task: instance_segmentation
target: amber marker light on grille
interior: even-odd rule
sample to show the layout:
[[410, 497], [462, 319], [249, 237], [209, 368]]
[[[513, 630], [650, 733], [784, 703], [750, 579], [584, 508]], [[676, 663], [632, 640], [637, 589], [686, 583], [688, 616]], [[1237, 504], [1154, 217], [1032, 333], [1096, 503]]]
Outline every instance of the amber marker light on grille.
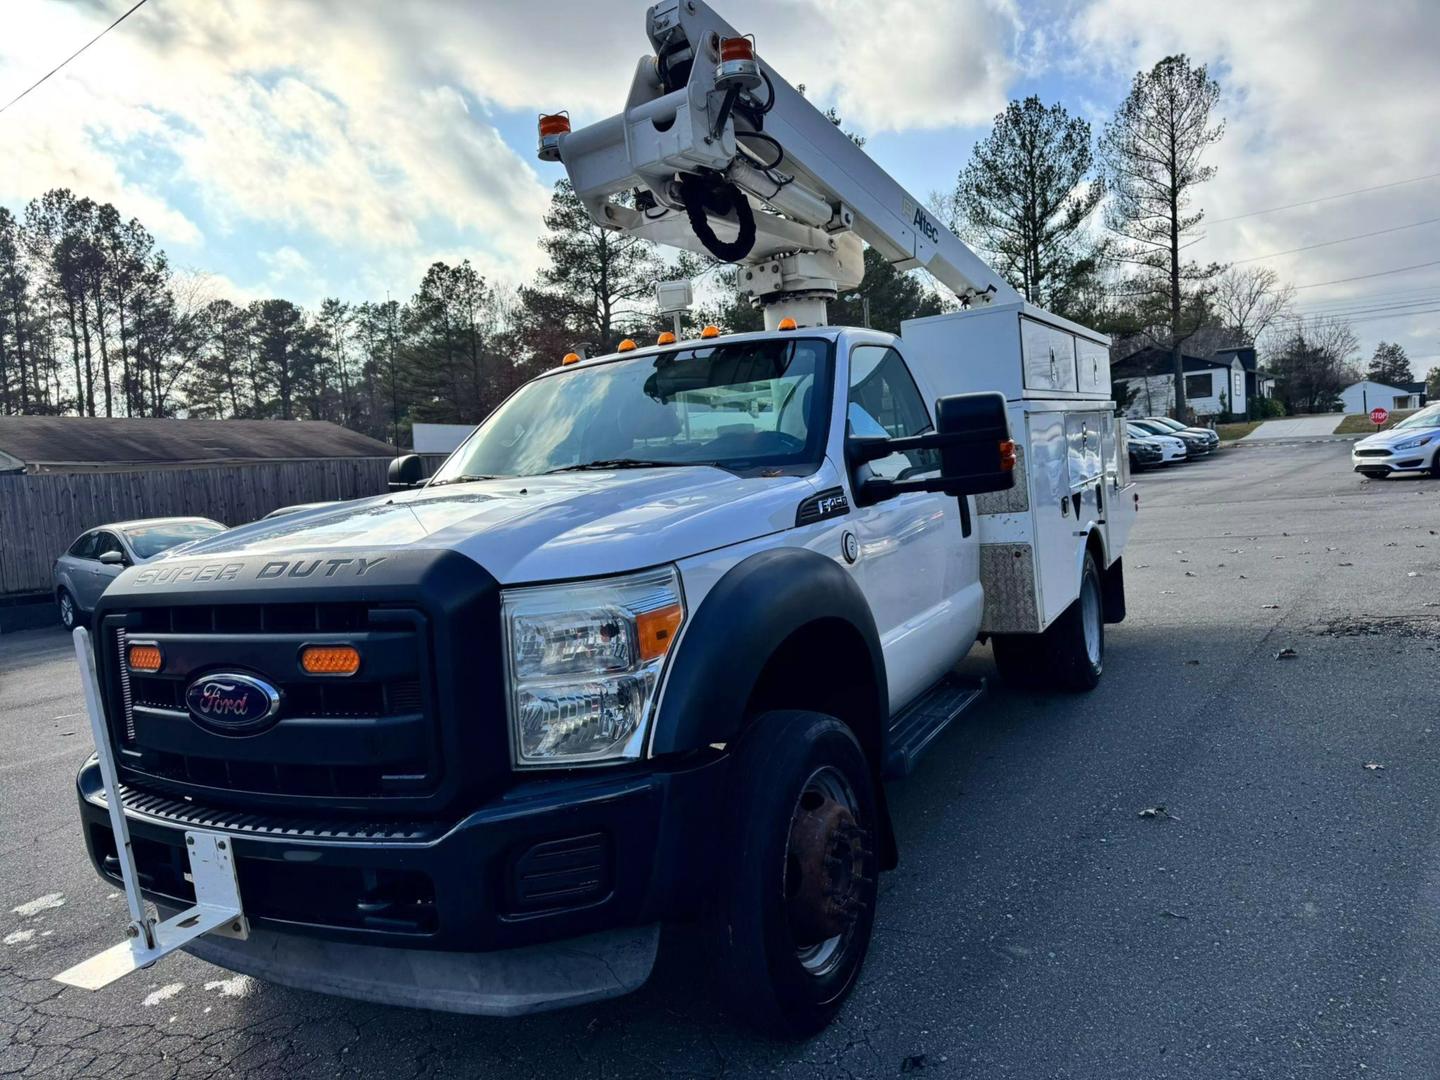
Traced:
[[359, 670], [360, 658], [358, 651], [352, 646], [345, 645], [339, 646], [312, 645], [302, 648], [300, 656], [301, 667], [307, 674], [347, 676], [355, 674]]
[[678, 604], [672, 604], [638, 614], [635, 619], [641, 661], [648, 661], [664, 655], [668, 649], [683, 620], [683, 608]]
[[163, 657], [159, 646], [154, 644], [131, 644], [128, 649], [128, 665], [131, 671], [139, 672], [152, 673], [160, 671], [163, 665]]

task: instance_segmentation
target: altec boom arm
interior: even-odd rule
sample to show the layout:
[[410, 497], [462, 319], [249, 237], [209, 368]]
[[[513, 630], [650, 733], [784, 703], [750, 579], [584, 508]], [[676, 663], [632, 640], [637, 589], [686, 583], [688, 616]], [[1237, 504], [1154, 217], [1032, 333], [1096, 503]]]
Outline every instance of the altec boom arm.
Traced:
[[654, 53], [640, 59], [623, 112], [571, 133], [565, 116], [541, 117], [539, 157], [563, 162], [575, 190], [596, 223], [675, 247], [707, 253], [741, 265], [740, 287], [766, 306], [768, 324], [789, 313], [805, 325], [824, 321], [824, 301], [859, 284], [863, 274], [862, 239], [900, 270], [923, 267], [968, 305], [1019, 300], [1013, 288], [756, 54], [753, 45], [701, 0], [662, 0], [647, 11], [647, 31]]

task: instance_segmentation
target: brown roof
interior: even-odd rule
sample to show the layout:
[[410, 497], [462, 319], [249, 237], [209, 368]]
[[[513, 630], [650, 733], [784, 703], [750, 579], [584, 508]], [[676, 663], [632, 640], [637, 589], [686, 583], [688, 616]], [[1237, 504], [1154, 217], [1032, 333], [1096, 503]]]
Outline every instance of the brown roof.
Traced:
[[0, 470], [74, 468], [79, 469], [218, 464], [222, 463], [393, 456], [396, 451], [387, 444], [326, 421], [310, 421], [0, 416]]

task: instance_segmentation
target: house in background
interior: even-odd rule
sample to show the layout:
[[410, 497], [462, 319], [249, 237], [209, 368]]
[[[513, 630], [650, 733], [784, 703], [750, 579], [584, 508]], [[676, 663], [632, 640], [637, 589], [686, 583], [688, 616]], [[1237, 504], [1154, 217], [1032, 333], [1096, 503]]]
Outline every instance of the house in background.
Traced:
[[1213, 355], [1214, 359], [1225, 361], [1232, 356], [1239, 360], [1244, 371], [1245, 383], [1245, 400], [1250, 401], [1260, 398], [1273, 397], [1275, 380], [1259, 366], [1256, 351], [1252, 345], [1232, 348], [1217, 349]]
[[1343, 411], [1348, 414], [1364, 414], [1378, 406], [1390, 411], [1412, 410], [1421, 408], [1427, 403], [1426, 386], [1425, 382], [1409, 382], [1397, 384], [1389, 384], [1366, 379], [1346, 387], [1340, 394]]
[[[1251, 385], [1263, 391], [1271, 380], [1257, 372], [1250, 372], [1236, 350], [1227, 350], [1210, 358], [1182, 354], [1187, 406], [1199, 417], [1214, 417], [1228, 413], [1244, 414], [1247, 410]], [[1175, 401], [1172, 357], [1169, 351], [1152, 346], [1137, 351], [1112, 364], [1112, 381], [1119, 397], [1119, 387], [1133, 388], [1134, 394], [1125, 412], [1132, 417], [1167, 414], [1173, 410]], [[1249, 361], [1255, 362], [1252, 348]]]

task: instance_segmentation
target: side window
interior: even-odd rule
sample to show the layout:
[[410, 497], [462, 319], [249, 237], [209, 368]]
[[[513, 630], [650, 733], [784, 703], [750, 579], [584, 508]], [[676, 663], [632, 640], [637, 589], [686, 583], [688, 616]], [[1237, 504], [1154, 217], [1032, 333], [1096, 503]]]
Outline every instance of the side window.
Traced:
[[80, 558], [95, 558], [95, 547], [99, 534], [95, 533], [88, 533], [78, 538], [69, 550], [68, 555]]
[[[851, 433], [858, 436], [883, 435], [898, 437], [922, 434], [932, 430], [930, 415], [910, 373], [896, 349], [877, 346], [858, 346], [851, 352], [848, 418]], [[939, 454], [934, 451], [911, 451], [894, 454], [870, 463], [869, 467], [875, 476], [894, 480], [939, 470]]]

